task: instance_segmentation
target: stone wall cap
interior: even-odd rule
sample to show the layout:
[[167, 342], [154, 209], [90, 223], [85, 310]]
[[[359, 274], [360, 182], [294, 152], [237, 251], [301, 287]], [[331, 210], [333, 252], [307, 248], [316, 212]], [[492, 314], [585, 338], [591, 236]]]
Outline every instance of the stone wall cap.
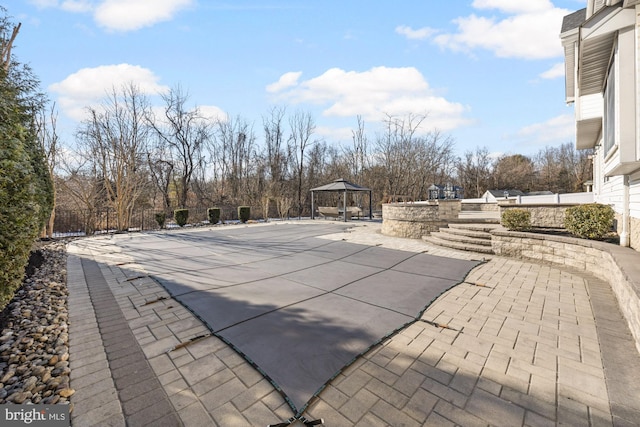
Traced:
[[535, 204], [531, 203], [521, 204], [517, 204], [505, 202], [498, 202], [498, 205], [502, 207], [518, 208], [539, 207], [549, 208], [556, 207], [572, 207], [581, 205], [581, 203], [537, 203]]
[[492, 235], [507, 237], [517, 237], [538, 240], [545, 240], [600, 250], [602, 252], [609, 254], [613, 262], [617, 266], [627, 282], [630, 284], [636, 295], [640, 296], [640, 252], [629, 247], [625, 247], [610, 243], [599, 241], [566, 236], [556, 236], [542, 233], [509, 231], [505, 228], [499, 228], [491, 231]]

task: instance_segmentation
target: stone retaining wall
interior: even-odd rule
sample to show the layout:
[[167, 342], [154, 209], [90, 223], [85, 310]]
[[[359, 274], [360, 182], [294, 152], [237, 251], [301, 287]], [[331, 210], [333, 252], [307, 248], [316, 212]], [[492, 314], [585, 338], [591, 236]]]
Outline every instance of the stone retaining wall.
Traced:
[[640, 251], [640, 219], [631, 217], [630, 220], [630, 244], [636, 251]]
[[494, 212], [499, 210], [499, 207], [497, 203], [462, 203], [462, 211], [489, 211]]
[[428, 235], [432, 232], [438, 231], [440, 227], [446, 227], [448, 220], [457, 219], [461, 208], [461, 200], [438, 200], [437, 202], [421, 203], [405, 203], [383, 204], [382, 208], [383, 216], [383, 221], [381, 229], [382, 234], [397, 237], [420, 239], [423, 236]]
[[528, 204], [527, 205], [517, 204], [516, 205], [499, 203], [500, 217], [505, 210], [514, 209], [520, 209], [528, 211], [531, 213], [531, 226], [539, 228], [564, 228], [564, 223], [566, 210], [571, 207], [576, 206], [576, 204], [538, 204], [534, 205]]
[[636, 346], [640, 352], [640, 269], [638, 252], [630, 248], [626, 248], [611, 244], [574, 238], [531, 233], [514, 232], [505, 230], [494, 230], [492, 234], [492, 248], [497, 255], [536, 260], [575, 268], [581, 271], [585, 271], [609, 283], [617, 298], [621, 310], [636, 341]]
[[437, 200], [438, 208], [438, 219], [442, 220], [453, 219], [457, 219], [461, 210], [461, 200]]

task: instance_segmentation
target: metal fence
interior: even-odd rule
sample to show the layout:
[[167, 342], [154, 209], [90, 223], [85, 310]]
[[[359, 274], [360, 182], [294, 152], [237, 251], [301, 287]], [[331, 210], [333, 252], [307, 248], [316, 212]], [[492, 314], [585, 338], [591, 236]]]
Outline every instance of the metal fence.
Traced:
[[[127, 230], [118, 230], [116, 213], [114, 209], [110, 208], [91, 210], [77, 210], [62, 208], [57, 208], [55, 212], [55, 218], [53, 230], [53, 237], [84, 236], [122, 231], [135, 231], [158, 230], [160, 226], [156, 220], [156, 214], [164, 211], [152, 209], [139, 209], [132, 212]], [[208, 224], [207, 207], [197, 207], [189, 209], [188, 224], [193, 225]], [[238, 221], [237, 207], [224, 205], [221, 209], [221, 221]], [[251, 207], [251, 219], [262, 218], [261, 209]], [[178, 227], [173, 218], [168, 215], [165, 224], [165, 228], [171, 228]]]

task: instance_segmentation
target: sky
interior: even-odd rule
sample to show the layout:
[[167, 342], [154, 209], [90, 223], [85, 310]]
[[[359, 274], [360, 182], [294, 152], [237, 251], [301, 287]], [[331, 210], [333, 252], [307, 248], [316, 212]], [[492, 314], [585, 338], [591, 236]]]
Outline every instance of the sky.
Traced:
[[252, 124], [259, 143], [262, 137], [262, 120], [274, 106], [285, 107], [288, 113], [309, 112], [316, 123], [315, 139], [350, 146], [359, 115], [371, 142], [381, 131], [385, 116], [425, 115], [421, 131], [438, 131], [453, 138], [458, 155], [485, 146], [492, 154], [535, 154], [542, 148], [575, 141], [573, 107], [565, 104], [563, 54], [559, 34], [563, 16], [586, 6], [586, 0], [395, 0], [81, 0], [6, 0], [2, 2], [13, 22], [22, 24], [13, 52], [20, 62], [29, 64], [59, 111], [58, 129], [64, 142], [72, 144], [76, 128], [86, 115], [86, 107], [98, 105], [111, 90], [133, 82], [156, 106], [162, 106], [161, 94], [179, 86], [189, 94], [190, 106], [212, 117], [240, 117]]

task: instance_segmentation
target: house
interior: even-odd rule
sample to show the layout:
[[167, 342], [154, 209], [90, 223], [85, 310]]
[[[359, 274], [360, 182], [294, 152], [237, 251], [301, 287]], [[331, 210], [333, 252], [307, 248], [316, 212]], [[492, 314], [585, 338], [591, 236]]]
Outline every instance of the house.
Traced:
[[526, 194], [520, 190], [516, 190], [510, 189], [512, 190], [488, 190], [480, 197], [488, 203], [496, 203], [494, 202], [510, 199], [517, 199], [518, 196], [523, 196]]
[[462, 199], [464, 193], [463, 188], [459, 186], [454, 186], [449, 183], [444, 186], [435, 184], [433, 184], [427, 189], [428, 193], [428, 200], [443, 199]]
[[594, 166], [593, 189], [595, 202], [612, 205], [616, 213], [616, 225], [621, 245], [640, 250], [640, 45], [640, 0], [588, 0], [586, 8], [565, 16], [560, 35], [565, 54], [565, 77], [566, 102], [574, 105], [576, 124], [576, 148], [581, 149], [594, 149], [593, 162]]

